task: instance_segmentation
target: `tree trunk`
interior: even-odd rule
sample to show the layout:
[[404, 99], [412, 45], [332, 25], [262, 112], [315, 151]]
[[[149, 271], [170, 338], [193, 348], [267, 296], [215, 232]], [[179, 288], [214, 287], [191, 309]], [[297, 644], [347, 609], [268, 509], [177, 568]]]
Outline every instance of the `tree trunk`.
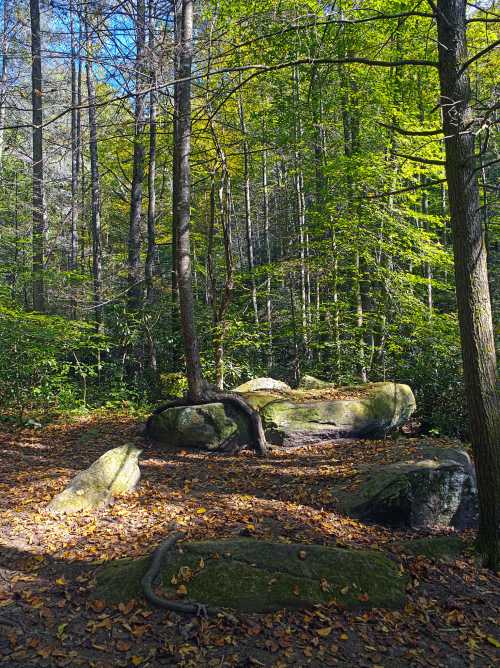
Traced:
[[500, 566], [500, 551], [498, 539], [498, 529], [500, 522], [500, 409], [496, 386], [496, 357], [487, 272], [486, 251], [483, 237], [475, 152], [475, 138], [470, 105], [470, 86], [467, 71], [463, 66], [467, 59], [466, 38], [466, 0], [438, 0], [436, 17], [438, 29], [440, 86], [446, 158], [446, 173], [453, 240], [457, 302], [461, 336], [466, 393], [469, 405], [471, 436], [477, 475], [480, 509], [479, 548], [488, 567], [498, 570]]
[[273, 339], [272, 316], [272, 301], [271, 297], [272, 293], [271, 284], [271, 250], [269, 222], [269, 203], [268, 182], [267, 159], [267, 152], [265, 149], [263, 152], [262, 177], [263, 199], [264, 229], [266, 253], [267, 270], [266, 287], [266, 315], [268, 331], [268, 343], [267, 366], [270, 371], [273, 365]]
[[4, 0], [3, 5], [2, 25], [1, 48], [1, 54], [2, 62], [0, 72], [0, 169], [1, 171], [4, 145], [5, 104], [6, 102], [7, 76], [8, 52], [9, 41], [8, 38], [9, 23], [8, 0]]
[[259, 318], [255, 277], [255, 268], [252, 221], [251, 216], [250, 172], [250, 164], [249, 147], [247, 139], [247, 132], [245, 123], [244, 110], [241, 94], [239, 100], [239, 105], [240, 127], [243, 138], [244, 166], [244, 188], [245, 210], [245, 222], [248, 270], [250, 275], [251, 295], [254, 314], [255, 324], [259, 325]]
[[203, 381], [197, 334], [194, 315], [194, 297], [193, 293], [190, 236], [190, 164], [191, 126], [191, 85], [193, 10], [192, 0], [182, 0], [182, 18], [179, 33], [179, 43], [177, 47], [179, 51], [178, 68], [176, 72], [178, 103], [177, 135], [174, 147], [174, 160], [177, 166], [176, 180], [177, 198], [174, 219], [177, 225], [177, 276], [182, 330], [185, 352], [189, 397], [193, 402], [200, 401], [203, 397]]
[[157, 82], [156, 80], [155, 63], [153, 62], [154, 44], [153, 0], [150, 0], [149, 11], [149, 47], [151, 63], [150, 64], [150, 84], [153, 88], [150, 93], [149, 100], [150, 107], [149, 126], [149, 154], [148, 177], [148, 203], [147, 226], [147, 252], [145, 268], [145, 273], [147, 296], [148, 302], [152, 303], [153, 297], [153, 279], [155, 263], [156, 249], [156, 235], [155, 231], [156, 215], [156, 188], [155, 184], [156, 172], [156, 152], [157, 130], [157, 93], [154, 88]]
[[90, 36], [90, 29], [88, 12], [85, 16], [86, 49], [87, 53], [86, 66], [86, 72], [88, 103], [89, 140], [91, 189], [91, 215], [92, 249], [93, 296], [94, 308], [94, 318], [98, 331], [102, 326], [102, 260], [101, 237], [101, 201], [99, 167], [97, 136], [96, 97], [95, 84], [90, 56], [92, 49], [92, 40]]
[[[77, 61], [78, 57], [77, 40], [75, 32], [75, 10], [73, 0], [70, 1], [71, 61], [71, 102], [72, 106], [71, 113], [71, 217], [70, 238], [69, 271], [76, 271], [78, 258], [78, 229], [79, 205], [78, 201], [80, 141], [79, 133], [80, 127], [80, 112], [79, 108], [81, 100], [81, 76]], [[72, 289], [71, 302], [71, 317], [76, 318], [76, 298]]]
[[45, 298], [44, 272], [47, 225], [44, 192], [44, 167], [43, 144], [43, 93], [41, 53], [40, 16], [39, 0], [30, 0], [31, 40], [31, 48], [32, 64], [31, 68], [32, 86], [32, 159], [32, 221], [33, 225], [32, 234], [33, 257], [32, 261], [33, 309], [39, 311], [44, 312], [46, 307]]
[[133, 159], [133, 173], [132, 178], [128, 246], [128, 301], [130, 309], [135, 310], [139, 307], [142, 295], [140, 262], [141, 240], [141, 220], [142, 194], [144, 178], [144, 156], [145, 152], [144, 145], [144, 96], [141, 91], [144, 85], [145, 29], [145, 0], [137, 0], [137, 14], [135, 22], [136, 41], [135, 82], [135, 113]]

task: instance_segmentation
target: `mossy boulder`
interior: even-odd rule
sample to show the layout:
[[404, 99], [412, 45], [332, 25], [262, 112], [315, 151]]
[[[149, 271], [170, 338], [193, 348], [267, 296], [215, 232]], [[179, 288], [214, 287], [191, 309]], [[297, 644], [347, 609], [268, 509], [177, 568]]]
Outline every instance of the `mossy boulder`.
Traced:
[[451, 526], [461, 529], [476, 526], [478, 513], [476, 484], [473, 467], [467, 452], [452, 448], [424, 448], [417, 450], [411, 459], [386, 465], [372, 467], [350, 482], [349, 487], [336, 489], [336, 495], [344, 511], [354, 517], [389, 525], [414, 528], [439, 526], [446, 527]]
[[249, 439], [247, 422], [244, 417], [231, 407], [215, 401], [215, 403], [167, 408], [158, 414], [153, 414], [148, 421], [147, 430], [150, 437], [162, 444], [173, 447], [187, 447], [202, 448], [208, 450], [216, 450], [229, 441], [247, 443]]
[[[188, 600], [248, 612], [266, 612], [286, 608], [300, 609], [334, 601], [341, 606], [350, 609], [373, 607], [397, 608], [403, 605], [406, 580], [401, 574], [396, 564], [380, 552], [344, 549], [316, 545], [272, 543], [240, 538], [229, 540], [184, 543], [168, 554], [161, 572], [161, 581], [167, 598], [175, 598], [177, 588], [182, 584], [186, 587]], [[150, 558], [138, 560], [113, 562], [103, 568], [97, 579], [95, 596], [113, 603], [139, 597], [142, 592], [140, 582], [149, 565]]]
[[303, 375], [299, 383], [299, 388], [304, 389], [321, 389], [333, 386], [333, 384], [310, 375]]
[[390, 382], [379, 382], [353, 388], [344, 388], [347, 395], [351, 391], [355, 391], [357, 398], [330, 400], [317, 400], [296, 402], [290, 399], [275, 400], [266, 404], [261, 410], [267, 436], [271, 443], [282, 445], [300, 445], [327, 439], [342, 437], [353, 437], [376, 438], [384, 436], [387, 432], [405, 423], [417, 407], [412, 390], [407, 385]]
[[417, 556], [422, 556], [430, 559], [441, 560], [453, 560], [458, 558], [470, 547], [459, 536], [453, 535], [447, 535], [445, 536], [432, 536], [401, 541], [394, 546], [396, 552], [406, 555]]
[[67, 488], [55, 497], [48, 506], [48, 511], [68, 514], [91, 510], [107, 504], [114, 497], [134, 489], [140, 478], [140, 471], [138, 463], [138, 457], [142, 451], [132, 445], [126, 444], [107, 451], [87, 469], [77, 474], [70, 482]]
[[234, 392], [242, 393], [253, 392], [263, 390], [268, 390], [289, 391], [291, 388], [287, 383], [267, 377], [262, 377], [250, 380], [234, 388]]

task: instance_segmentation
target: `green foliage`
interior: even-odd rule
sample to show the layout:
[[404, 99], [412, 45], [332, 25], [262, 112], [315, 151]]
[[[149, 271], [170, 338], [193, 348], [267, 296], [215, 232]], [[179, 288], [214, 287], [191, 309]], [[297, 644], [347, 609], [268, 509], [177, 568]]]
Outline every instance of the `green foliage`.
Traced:
[[0, 305], [0, 404], [5, 408], [15, 410], [20, 420], [27, 410], [37, 407], [46, 409], [53, 405], [63, 408], [86, 404], [89, 384], [98, 377], [100, 369], [100, 355], [107, 347], [105, 339], [95, 333], [94, 329], [89, 323], [70, 321], [61, 317], [24, 312], [12, 306]]
[[424, 422], [424, 427], [434, 433], [452, 435], [463, 438], [467, 436], [467, 419], [460, 344], [457, 319], [454, 315], [435, 315], [429, 322], [409, 323], [413, 330], [410, 336], [402, 336], [392, 341], [389, 347], [397, 379], [410, 384], [414, 390], [417, 402], [417, 413]]

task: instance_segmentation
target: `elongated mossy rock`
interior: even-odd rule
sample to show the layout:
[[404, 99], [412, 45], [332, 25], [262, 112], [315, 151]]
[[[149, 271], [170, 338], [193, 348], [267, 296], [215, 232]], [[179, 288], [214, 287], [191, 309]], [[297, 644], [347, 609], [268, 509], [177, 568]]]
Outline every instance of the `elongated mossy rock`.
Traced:
[[48, 511], [62, 513], [74, 513], [91, 510], [107, 504], [113, 497], [131, 490], [135, 487], [140, 478], [140, 470], [138, 464], [138, 457], [142, 451], [132, 445], [127, 444], [107, 451], [87, 469], [80, 472], [71, 480], [67, 488], [55, 497], [48, 506]]
[[[401, 575], [396, 564], [380, 552], [337, 548], [303, 544], [283, 544], [239, 538], [230, 540], [183, 543], [167, 555], [160, 577], [166, 598], [177, 598], [176, 591], [181, 584], [187, 589], [186, 600], [248, 612], [264, 612], [287, 608], [299, 609], [333, 601], [348, 609], [374, 607], [397, 608], [403, 605], [407, 579]], [[139, 597], [142, 593], [140, 582], [148, 567], [150, 559], [146, 558], [130, 561], [122, 560], [106, 565], [98, 576], [94, 596], [113, 603]]]
[[390, 382], [379, 382], [353, 388], [339, 388], [347, 393], [351, 389], [356, 391], [359, 398], [331, 400], [316, 400], [298, 403], [292, 399], [271, 401], [260, 410], [265, 425], [266, 435], [271, 442], [280, 445], [298, 445], [340, 437], [349, 437], [380, 438], [389, 431], [405, 423], [415, 410], [416, 404], [412, 390], [407, 385]]

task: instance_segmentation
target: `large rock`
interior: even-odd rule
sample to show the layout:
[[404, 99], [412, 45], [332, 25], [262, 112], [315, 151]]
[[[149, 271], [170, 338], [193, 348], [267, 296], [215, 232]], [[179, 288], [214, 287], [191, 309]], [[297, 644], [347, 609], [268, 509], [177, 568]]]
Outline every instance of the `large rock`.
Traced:
[[147, 430], [150, 437], [165, 445], [175, 447], [190, 447], [216, 450], [229, 441], [241, 443], [248, 443], [248, 428], [244, 417], [236, 412], [231, 408], [220, 403], [209, 403], [211, 404], [196, 405], [168, 408], [157, 414], [152, 415], [148, 421]]
[[330, 387], [333, 387], [334, 384], [320, 379], [310, 375], [305, 375], [300, 378], [299, 388], [304, 389], [322, 389]]
[[113, 497], [127, 492], [134, 489], [140, 478], [140, 470], [138, 464], [138, 457], [142, 451], [134, 446], [127, 444], [106, 452], [87, 469], [77, 474], [70, 482], [67, 488], [55, 497], [48, 506], [48, 511], [63, 513], [75, 513], [94, 509], [107, 504]]
[[290, 391], [291, 389], [287, 383], [271, 378], [263, 377], [253, 379], [234, 388], [233, 392], [244, 393], [265, 390]]
[[443, 448], [421, 447], [412, 459], [382, 466], [375, 466], [362, 474], [350, 484], [350, 489], [340, 489], [337, 496], [344, 510], [351, 516], [392, 526], [416, 528], [437, 526], [446, 527], [450, 526], [461, 529], [476, 526], [478, 513], [477, 494], [474, 471], [470, 458], [465, 451], [453, 448]]
[[317, 400], [296, 402], [292, 400], [275, 400], [268, 403], [260, 410], [265, 426], [267, 436], [271, 443], [282, 445], [300, 445], [340, 437], [353, 437], [378, 438], [383, 436], [389, 431], [405, 423], [414, 411], [416, 406], [414, 395], [407, 385], [390, 382], [379, 382], [353, 388], [345, 388], [347, 394], [353, 389], [359, 398], [332, 400]]
[[[182, 543], [182, 553], [177, 548], [168, 553], [161, 571], [161, 581], [167, 598], [176, 598], [176, 590], [181, 584], [186, 587], [188, 600], [219, 607], [230, 608], [248, 612], [264, 612], [287, 608], [307, 608], [319, 603], [328, 603], [333, 600], [342, 606], [351, 609], [373, 607], [397, 608], [403, 605], [407, 579], [401, 575], [396, 564], [380, 552], [326, 547], [318, 545], [273, 543], [241, 539]], [[139, 597], [141, 593], [140, 582], [149, 565], [149, 558], [132, 561], [120, 561], [107, 565], [98, 576], [95, 596], [112, 603]]]

